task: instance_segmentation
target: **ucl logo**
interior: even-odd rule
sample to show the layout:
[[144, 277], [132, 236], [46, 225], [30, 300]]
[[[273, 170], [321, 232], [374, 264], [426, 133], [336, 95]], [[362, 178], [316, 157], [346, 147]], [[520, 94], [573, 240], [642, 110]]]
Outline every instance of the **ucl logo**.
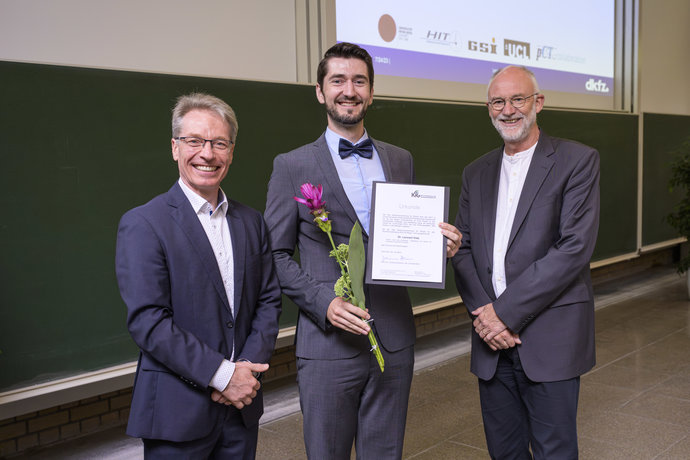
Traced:
[[504, 55], [510, 57], [517, 58], [530, 59], [530, 45], [528, 42], [524, 42], [506, 39], [504, 39]]

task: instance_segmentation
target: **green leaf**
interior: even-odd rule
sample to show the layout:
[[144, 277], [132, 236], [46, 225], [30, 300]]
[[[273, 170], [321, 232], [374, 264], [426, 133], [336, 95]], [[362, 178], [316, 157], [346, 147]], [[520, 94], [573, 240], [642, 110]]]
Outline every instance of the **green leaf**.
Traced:
[[355, 222], [350, 235], [348, 257], [348, 267], [352, 289], [352, 293], [359, 302], [359, 308], [365, 308], [365, 298], [363, 286], [364, 284], [365, 257], [365, 251], [362, 236], [362, 231], [358, 222]]

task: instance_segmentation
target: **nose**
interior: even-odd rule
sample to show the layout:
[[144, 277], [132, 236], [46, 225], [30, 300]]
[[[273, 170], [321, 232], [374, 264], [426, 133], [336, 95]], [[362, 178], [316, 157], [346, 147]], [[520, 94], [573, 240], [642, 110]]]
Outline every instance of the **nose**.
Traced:
[[517, 110], [512, 104], [510, 100], [506, 100], [503, 108], [500, 112], [505, 115], [510, 115], [514, 114]]
[[351, 80], [347, 80], [344, 85], [343, 90], [343, 94], [347, 96], [351, 96], [355, 95], [355, 89], [354, 84]]
[[199, 154], [204, 159], [213, 157], [212, 145], [210, 140], [205, 140], [204, 144]]

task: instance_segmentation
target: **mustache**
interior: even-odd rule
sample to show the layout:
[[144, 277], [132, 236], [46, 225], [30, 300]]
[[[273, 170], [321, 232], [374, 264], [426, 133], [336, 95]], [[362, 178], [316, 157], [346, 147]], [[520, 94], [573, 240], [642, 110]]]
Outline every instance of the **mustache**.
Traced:
[[525, 115], [521, 113], [517, 113], [511, 116], [507, 116], [503, 114], [499, 114], [496, 118], [496, 120], [503, 121], [509, 120], [513, 120], [525, 118]]
[[354, 96], [343, 96], [336, 99], [336, 102], [344, 102], [342, 101], [349, 102], [362, 102], [362, 100], [360, 97]]

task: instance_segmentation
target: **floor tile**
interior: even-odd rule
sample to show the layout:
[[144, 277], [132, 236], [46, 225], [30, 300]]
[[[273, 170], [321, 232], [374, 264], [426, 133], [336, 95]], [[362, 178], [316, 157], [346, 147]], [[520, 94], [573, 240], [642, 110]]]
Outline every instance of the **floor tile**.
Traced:
[[690, 400], [675, 398], [659, 394], [654, 390], [644, 393], [619, 410], [621, 413], [630, 414], [678, 425], [683, 425], [690, 429]]
[[422, 452], [407, 458], [412, 460], [456, 460], [460, 459], [467, 460], [486, 460], [489, 452], [449, 441], [445, 441], [433, 446]]
[[669, 460], [690, 459], [690, 433], [686, 437], [675, 444], [671, 446], [665, 451], [655, 458], [654, 460]]
[[607, 411], [593, 414], [580, 422], [578, 426], [578, 435], [626, 449], [632, 449], [638, 452], [640, 456], [635, 458], [652, 458], [666, 450], [669, 446], [683, 439], [688, 431], [685, 427], [635, 415]]
[[612, 364], [599, 368], [595, 368], [593, 371], [582, 377], [582, 382], [607, 385], [639, 391], [644, 391], [650, 388], [658, 385], [672, 377], [668, 374], [662, 374], [650, 371], [640, 370], [632, 370], [629, 368]]

